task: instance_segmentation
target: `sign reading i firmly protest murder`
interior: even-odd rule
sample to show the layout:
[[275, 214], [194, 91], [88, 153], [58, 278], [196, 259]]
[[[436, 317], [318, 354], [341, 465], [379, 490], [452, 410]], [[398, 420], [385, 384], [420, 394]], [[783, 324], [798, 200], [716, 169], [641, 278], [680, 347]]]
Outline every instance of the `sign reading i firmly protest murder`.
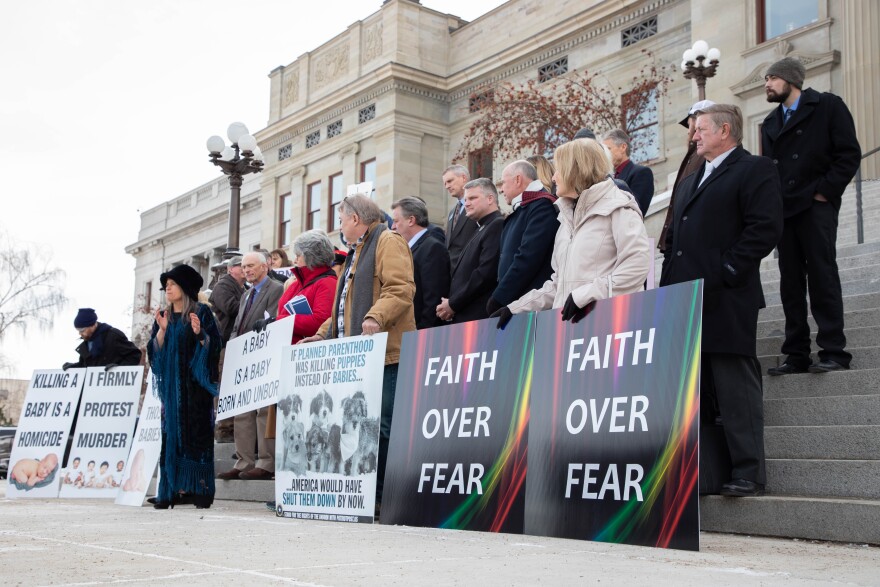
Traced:
[[281, 357], [282, 387], [277, 405], [275, 490], [277, 515], [290, 518], [372, 523], [374, 515], [384, 366], [387, 332], [373, 335], [344, 338], [284, 347]]
[[514, 316], [503, 331], [496, 328], [497, 320], [485, 320], [411, 332], [404, 334], [398, 377], [391, 437], [392, 441], [387, 462], [381, 516], [382, 523], [519, 533], [523, 531], [529, 398], [532, 391], [533, 314]]
[[66, 371], [58, 370], [35, 370], [30, 382], [22, 409], [9, 461], [7, 498], [37, 497], [41, 498], [58, 497], [62, 462], [70, 428], [74, 417], [86, 369], [71, 368]]
[[143, 366], [126, 367], [114, 367], [108, 370], [103, 367], [91, 367], [87, 369], [70, 453], [67, 466], [63, 471], [60, 498], [115, 498], [122, 481], [123, 472], [132, 442], [143, 376]]
[[558, 310], [537, 314], [534, 379], [541, 382], [542, 393], [532, 393], [526, 501], [525, 532], [529, 534], [695, 550], [699, 549], [698, 478], [698, 439], [702, 282], [691, 282], [601, 301], [587, 318], [577, 324], [561, 321]]
[[217, 421], [277, 403], [281, 370], [280, 360], [282, 348], [289, 345], [292, 339], [294, 315], [272, 323], [261, 332], [248, 332], [229, 341], [226, 346], [222, 376], [218, 400]]
[[149, 484], [157, 465], [161, 450], [161, 400], [153, 393], [152, 374], [148, 373], [147, 388], [137, 425], [132, 446], [122, 474], [122, 481], [118, 488], [115, 501], [117, 505], [142, 506]]

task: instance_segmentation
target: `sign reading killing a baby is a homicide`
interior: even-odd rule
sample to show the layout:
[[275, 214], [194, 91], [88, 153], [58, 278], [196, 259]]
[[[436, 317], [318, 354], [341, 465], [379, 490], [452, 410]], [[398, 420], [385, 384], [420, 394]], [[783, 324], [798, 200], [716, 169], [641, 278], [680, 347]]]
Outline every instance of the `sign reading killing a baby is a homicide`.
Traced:
[[372, 523], [374, 516], [384, 365], [387, 333], [285, 346], [281, 354], [281, 388], [277, 405], [275, 490], [277, 515], [290, 518]]
[[[529, 415], [529, 398], [533, 395], [532, 363], [534, 319], [532, 314], [515, 316], [503, 331], [496, 328], [497, 320], [484, 320], [406, 333], [403, 340], [381, 514], [381, 523], [516, 533], [522, 533], [527, 466], [526, 455]], [[544, 393], [550, 380], [542, 379], [539, 389]]]
[[227, 342], [218, 400], [217, 421], [277, 403], [278, 398], [281, 369], [280, 361], [281, 349], [290, 344], [295, 316], [290, 316], [271, 324], [261, 332], [248, 332]]
[[143, 366], [127, 367], [113, 367], [106, 371], [104, 367], [91, 367], [86, 370], [83, 390], [76, 422], [71, 449], [66, 468], [62, 470], [60, 498], [114, 498], [123, 481], [123, 473], [132, 443], [143, 376]]
[[691, 282], [601, 301], [581, 323], [561, 322], [558, 310], [538, 313], [534, 359], [534, 380], [542, 382], [542, 394], [532, 394], [529, 436], [529, 465], [526, 488], [525, 532], [529, 534], [694, 550], [699, 549], [698, 478], [698, 431], [702, 282]]
[[70, 429], [75, 413], [86, 370], [71, 368], [66, 371], [58, 370], [35, 370], [29, 385], [17, 428], [9, 461], [7, 498], [35, 497], [39, 498], [58, 497], [62, 461]]
[[125, 463], [122, 475], [122, 480], [118, 487], [115, 500], [116, 505], [142, 506], [151, 479], [158, 463], [161, 450], [161, 412], [162, 408], [160, 399], [154, 393], [152, 374], [148, 372], [147, 379], [147, 388], [128, 458]]

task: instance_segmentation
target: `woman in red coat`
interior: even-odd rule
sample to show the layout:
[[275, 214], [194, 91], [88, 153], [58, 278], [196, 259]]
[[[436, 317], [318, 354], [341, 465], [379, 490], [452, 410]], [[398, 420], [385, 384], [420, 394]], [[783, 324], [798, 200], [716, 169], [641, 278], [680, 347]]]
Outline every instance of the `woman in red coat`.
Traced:
[[[335, 250], [326, 234], [318, 230], [311, 230], [298, 235], [293, 244], [295, 282], [288, 287], [279, 301], [277, 321], [296, 313], [291, 344], [295, 344], [303, 338], [314, 335], [318, 329], [331, 315], [337, 284], [337, 277], [331, 266], [334, 260]], [[312, 313], [303, 313], [299, 310], [290, 311], [288, 303], [298, 296], [304, 296]]]

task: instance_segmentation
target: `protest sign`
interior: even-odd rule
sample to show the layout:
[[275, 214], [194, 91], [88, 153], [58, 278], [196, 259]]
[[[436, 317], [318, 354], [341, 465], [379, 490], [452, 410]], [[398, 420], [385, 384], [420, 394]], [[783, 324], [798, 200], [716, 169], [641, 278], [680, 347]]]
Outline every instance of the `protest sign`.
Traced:
[[381, 517], [382, 523], [519, 533], [523, 531], [529, 398], [532, 388], [533, 314], [515, 316], [503, 331], [496, 328], [497, 320], [484, 320], [406, 333], [403, 339], [391, 436], [392, 440], [387, 461]]
[[277, 515], [291, 518], [372, 523], [374, 515], [384, 365], [387, 333], [285, 346], [281, 363], [282, 386], [277, 407], [275, 491]]
[[118, 489], [115, 501], [117, 505], [142, 506], [149, 484], [157, 465], [161, 450], [161, 401], [153, 392], [152, 374], [148, 372], [147, 387], [128, 460], [126, 461], [121, 484]]
[[6, 498], [33, 497], [37, 498], [58, 497], [61, 478], [61, 465], [67, 441], [86, 371], [85, 369], [71, 368], [66, 371], [58, 370], [36, 370], [29, 384], [12, 448], [9, 464], [9, 482], [6, 492]]
[[275, 404], [278, 400], [281, 349], [290, 344], [293, 331], [294, 315], [270, 324], [266, 329], [260, 332], [248, 332], [227, 342], [218, 400], [217, 421]]
[[699, 394], [702, 282], [690, 282], [601, 301], [581, 323], [560, 322], [559, 310], [537, 314], [533, 378], [544, 383], [540, 393], [532, 393], [529, 435], [529, 467], [526, 488], [525, 533], [530, 534], [695, 550], [699, 549], [698, 474]]
[[61, 498], [115, 498], [131, 446], [143, 376], [143, 366], [115, 367], [107, 370], [103, 367], [91, 367], [86, 370], [83, 389], [67, 468], [63, 472], [60, 494]]

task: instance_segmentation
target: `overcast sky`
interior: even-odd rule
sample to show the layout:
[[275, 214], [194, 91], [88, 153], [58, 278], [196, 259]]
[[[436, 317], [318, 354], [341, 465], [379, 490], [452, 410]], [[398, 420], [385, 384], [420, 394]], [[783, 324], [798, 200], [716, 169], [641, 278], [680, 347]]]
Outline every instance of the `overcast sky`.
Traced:
[[[214, 133], [224, 136], [228, 123], [240, 119], [254, 132], [264, 127], [268, 119], [269, 71], [297, 59], [381, 8], [381, 0], [332, 0], [316, 3], [287, 0], [232, 1], [228, 0], [152, 0], [146, 3], [115, 0], [29, 0], [4, 4], [0, 30], [0, 172], [3, 183], [0, 228], [19, 241], [40, 244], [52, 257], [54, 264], [66, 271], [66, 293], [71, 303], [57, 315], [52, 331], [8, 335], [0, 344], [11, 368], [0, 377], [28, 378], [35, 368], [56, 368], [77, 358], [74, 350], [80, 341], [72, 323], [78, 307], [95, 307], [100, 320], [130, 333], [135, 261], [123, 249], [137, 240], [140, 213], [217, 177], [216, 168], [208, 162], [205, 140]], [[504, 2], [500, 0], [423, 0], [425, 6], [472, 20]]]

